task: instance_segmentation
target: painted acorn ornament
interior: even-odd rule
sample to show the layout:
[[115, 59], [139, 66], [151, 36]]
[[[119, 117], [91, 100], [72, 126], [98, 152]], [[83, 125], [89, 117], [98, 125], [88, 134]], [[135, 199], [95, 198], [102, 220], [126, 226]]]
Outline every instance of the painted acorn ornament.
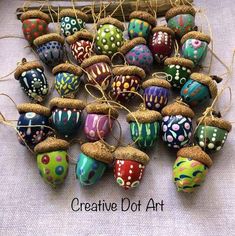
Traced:
[[143, 69], [139, 67], [135, 66], [131, 66], [125, 65], [126, 66], [117, 67], [113, 69], [113, 73], [114, 75], [111, 92], [112, 97], [116, 100], [121, 102], [129, 100], [135, 96], [134, 92], [138, 92], [139, 89], [142, 81], [146, 76], [146, 75]]
[[167, 80], [155, 77], [152, 78], [147, 80], [143, 82], [142, 87], [144, 90], [144, 99], [146, 108], [151, 109], [149, 110], [161, 111], [163, 107], [167, 105], [169, 97], [171, 85]]
[[22, 145], [26, 145], [30, 147], [34, 147], [37, 144], [42, 141], [47, 137], [50, 130], [49, 128], [50, 124], [49, 122], [49, 118], [51, 114], [50, 110], [46, 107], [36, 104], [28, 103], [18, 104], [17, 108], [20, 115], [17, 122], [18, 139], [19, 141]]
[[157, 140], [159, 136], [160, 132], [160, 124], [162, 117], [160, 113], [156, 111], [146, 109], [142, 108], [134, 112], [129, 113], [127, 116], [127, 121], [129, 122], [130, 126], [130, 131], [132, 139], [138, 147], [142, 149], [146, 149], [152, 147]]
[[207, 154], [198, 146], [194, 146], [190, 147], [186, 147], [181, 149], [177, 152], [177, 158], [174, 164], [173, 169], [173, 175], [174, 183], [176, 184], [177, 188], [178, 191], [182, 191], [187, 193], [191, 193], [192, 192], [200, 186], [204, 181], [206, 177], [208, 170], [211, 166], [213, 162], [212, 161], [208, 154]]
[[60, 12], [59, 17], [60, 15], [60, 27], [62, 35], [65, 37], [72, 35], [78, 31], [79, 31], [85, 28], [85, 23], [87, 22], [88, 18], [87, 14], [86, 14], [79, 10], [75, 9], [64, 9]]
[[164, 62], [166, 58], [170, 57], [173, 51], [173, 45], [174, 35], [174, 31], [169, 28], [170, 27], [162, 26], [157, 26], [152, 29], [152, 35], [149, 42], [149, 47], [156, 62], [158, 63], [162, 63]]
[[172, 88], [177, 89], [181, 89], [183, 86], [187, 81], [188, 80], [190, 75], [191, 75], [191, 71], [194, 66], [193, 62], [191, 60], [183, 58], [177, 57], [170, 57], [172, 58], [167, 58], [164, 62], [164, 72], [168, 74], [167, 79], [167, 80], [172, 86]]
[[83, 61], [91, 56], [92, 50], [93, 35], [90, 32], [86, 31], [79, 31], [70, 36], [67, 37], [66, 40], [70, 46], [71, 52], [78, 64], [81, 64]]
[[156, 21], [157, 21], [154, 16], [153, 16], [147, 12], [143, 11], [135, 11], [131, 13], [129, 17], [130, 21], [128, 27], [128, 34], [130, 39], [132, 39], [138, 37], [142, 37], [146, 39], [148, 39], [148, 37], [151, 31], [152, 27], [153, 27], [156, 25]]
[[78, 131], [81, 124], [82, 118], [82, 111], [85, 107], [85, 105], [83, 101], [77, 99], [61, 98], [53, 98], [50, 102], [50, 107], [52, 115], [51, 117], [51, 121], [53, 126], [59, 135], [60, 135], [64, 138], [69, 138], [76, 134]]
[[39, 173], [45, 182], [54, 188], [55, 188], [60, 185], [63, 184], [67, 176], [69, 167], [69, 162], [67, 150], [69, 147], [69, 143], [64, 140], [51, 137], [48, 137], [48, 138], [37, 145], [34, 149], [35, 152], [37, 157], [37, 164], [39, 171]]
[[37, 10], [32, 10], [22, 13], [20, 19], [22, 23], [22, 28], [24, 36], [29, 43], [32, 44], [35, 39], [40, 36], [48, 33], [48, 25], [50, 22], [51, 21], [49, 16], [41, 11]]
[[127, 190], [128, 189], [137, 187], [140, 183], [141, 180], [143, 176], [146, 165], [149, 161], [149, 156], [145, 153], [137, 149], [130, 146], [126, 146], [128, 147], [118, 147], [114, 153], [115, 162], [114, 163], [114, 177], [116, 181], [119, 185], [120, 186]]
[[47, 94], [48, 94], [49, 89], [47, 79], [44, 74], [44, 70], [42, 66], [37, 62], [27, 62], [26, 59], [22, 59], [22, 63], [17, 67], [15, 72], [14, 75], [15, 79], [19, 81], [22, 89], [29, 98], [35, 102], [42, 102]]
[[103, 90], [105, 90], [109, 87], [110, 81], [112, 77], [111, 61], [109, 57], [105, 55], [96, 55], [92, 56], [87, 59], [85, 59], [81, 65], [81, 66], [87, 73], [86, 79], [87, 83], [90, 83], [96, 85], [100, 85]]
[[167, 26], [173, 30], [177, 36], [181, 38], [182, 36], [191, 31], [194, 30], [195, 26], [195, 16], [196, 12], [194, 8], [190, 6], [183, 5], [181, 6], [174, 7], [167, 11], [166, 15], [165, 16], [167, 22]]
[[80, 68], [69, 63], [63, 63], [53, 68], [52, 72], [55, 76], [55, 87], [59, 95], [63, 98], [75, 98], [78, 92], [78, 89], [81, 81], [82, 71]]
[[36, 47], [37, 52], [41, 61], [50, 67], [53, 67], [63, 62], [64, 55], [64, 51], [63, 47], [64, 45], [64, 41], [63, 37], [55, 33], [52, 33], [48, 34], [41, 36], [34, 40], [34, 44]]
[[116, 119], [117, 119], [118, 115], [118, 111], [108, 104], [104, 103], [90, 103], [85, 107], [87, 114], [85, 122], [84, 131], [84, 132], [88, 140], [93, 141], [95, 141], [106, 138], [112, 129], [113, 124]]
[[190, 139], [192, 134], [193, 127], [192, 123], [192, 119], [195, 115], [193, 111], [193, 110], [190, 109], [188, 105], [183, 103], [179, 101], [177, 101], [173, 103], [169, 105], [168, 105], [162, 109], [161, 113], [163, 117], [162, 124], [162, 137], [163, 141], [167, 144], [168, 147], [178, 149], [185, 146], [190, 143]]
[[206, 56], [208, 48], [208, 46], [210, 42], [211, 41], [210, 36], [200, 32], [195, 31], [191, 31], [183, 36], [181, 39], [182, 49], [182, 57], [189, 59], [193, 61], [195, 66], [200, 65]]
[[123, 45], [119, 50], [119, 52], [123, 54], [128, 64], [131, 65], [137, 66], [141, 68], [147, 73], [149, 73], [152, 68], [153, 61], [153, 57], [151, 52], [146, 44], [146, 40], [145, 39], [141, 37], [138, 37], [126, 42]]
[[108, 167], [113, 161], [113, 157], [111, 152], [110, 151], [106, 146], [106, 145], [99, 141], [97, 141], [93, 143], [86, 143], [82, 145], [81, 146], [81, 152], [78, 158], [76, 168], [76, 177], [79, 181], [81, 185], [86, 186], [92, 185], [98, 182], [101, 178]]
[[97, 33], [95, 41], [95, 45], [97, 53], [98, 54], [107, 55], [110, 57], [117, 52], [119, 48], [123, 45], [124, 41], [123, 35], [124, 27], [123, 23], [116, 19], [111, 17], [107, 17], [102, 19], [97, 23]]
[[225, 120], [220, 117], [218, 117], [214, 114], [213, 116], [208, 115], [204, 117], [200, 117], [197, 121], [197, 129], [196, 129], [194, 137], [196, 141], [197, 145], [199, 145], [203, 150], [207, 152], [210, 151], [217, 151], [221, 150], [227, 138], [229, 132], [231, 131], [232, 127], [231, 123]]

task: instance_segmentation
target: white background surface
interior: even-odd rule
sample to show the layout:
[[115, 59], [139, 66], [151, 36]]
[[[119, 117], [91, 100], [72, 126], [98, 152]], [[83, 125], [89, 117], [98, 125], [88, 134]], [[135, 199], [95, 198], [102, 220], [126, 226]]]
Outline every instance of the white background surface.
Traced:
[[[166, 149], [162, 142], [158, 142], [157, 147], [149, 153], [152, 159], [146, 169], [142, 184], [136, 189], [132, 191], [125, 191], [116, 184], [110, 170], [98, 184], [92, 187], [82, 188], [75, 178], [74, 168], [71, 164], [69, 175], [63, 187], [55, 191], [45, 184], [38, 173], [35, 158], [22, 146], [17, 141], [14, 130], [0, 124], [0, 235], [146, 235], [228, 235], [235, 235], [235, 182], [234, 149], [235, 134], [234, 129], [230, 134], [223, 150], [213, 156], [214, 164], [209, 171], [205, 184], [196, 192], [192, 194], [178, 193], [172, 181], [172, 167], [176, 154]], [[194, 2], [205, 10], [213, 29], [214, 41], [214, 50], [225, 63], [230, 64], [235, 38], [234, 24], [235, 18], [235, 8], [233, 0], [217, 0], [211, 1], [199, 0]], [[81, 201], [95, 202], [103, 199], [107, 202], [115, 202], [120, 206], [121, 197], [128, 197], [133, 201], [141, 200], [143, 209], [139, 212], [123, 212], [119, 210], [113, 213], [103, 212], [73, 212], [70, 207], [71, 202], [74, 197], [78, 197]], [[29, 49], [23, 49], [27, 44], [25, 40], [15, 39], [0, 40], [0, 77], [15, 69], [17, 63], [23, 57], [30, 59], [36, 59]], [[20, 21], [16, 20], [15, 13], [16, 8], [22, 5], [22, 1], [13, 1], [0, 0], [0, 35], [22, 35]], [[28, 101], [21, 90], [18, 82], [14, 80], [12, 75], [8, 81], [0, 82], [0, 92], [4, 92], [11, 96], [17, 104]], [[9, 119], [18, 119], [17, 112], [11, 102], [6, 97], [0, 97], [0, 111]], [[158, 201], [164, 200], [164, 212], [145, 212], [144, 208], [150, 197]], [[224, 68], [214, 59], [212, 74], [223, 74]], [[124, 135], [127, 141], [130, 141], [129, 132], [125, 121], [121, 119]], [[225, 118], [234, 122], [235, 108], [233, 104], [231, 109]], [[72, 154], [76, 156], [79, 152], [78, 145], [73, 148]], [[222, 98], [222, 106], [226, 106], [227, 99]], [[233, 79], [230, 86], [235, 89]], [[53, 77], [48, 74], [48, 78], [51, 82]], [[82, 94], [78, 97], [82, 100]], [[58, 96], [55, 92], [53, 96]]]

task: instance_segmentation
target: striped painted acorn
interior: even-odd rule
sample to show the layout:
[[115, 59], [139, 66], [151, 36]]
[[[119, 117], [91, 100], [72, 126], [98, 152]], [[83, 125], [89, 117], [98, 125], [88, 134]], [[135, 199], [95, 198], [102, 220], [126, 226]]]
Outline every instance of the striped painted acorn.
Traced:
[[61, 98], [53, 98], [50, 102], [50, 106], [52, 114], [51, 121], [52, 119], [52, 124], [55, 129], [58, 133], [60, 135], [64, 138], [69, 138], [77, 133], [81, 124], [82, 120], [82, 111], [85, 107], [85, 105], [83, 101], [77, 99]]
[[36, 154], [37, 158], [37, 164], [39, 171], [40, 174], [44, 181], [54, 188], [63, 183], [64, 183], [65, 180], [67, 176], [69, 167], [69, 162], [67, 150], [69, 147], [69, 143], [64, 140], [51, 137], [48, 137], [47, 139], [35, 146], [34, 150]]
[[198, 146], [194, 146], [190, 147], [186, 147], [181, 149], [177, 152], [177, 158], [174, 164], [173, 169], [173, 178], [179, 192], [180, 191], [190, 193], [192, 192], [201, 185], [204, 181], [208, 171], [208, 168], [212, 166], [212, 161], [210, 157]]
[[81, 185], [86, 186], [92, 185], [97, 183], [101, 178], [108, 167], [113, 161], [113, 157], [111, 152], [110, 151], [106, 146], [106, 145], [99, 141], [97, 141], [93, 143], [86, 143], [82, 145], [81, 146], [81, 152], [78, 158], [76, 168], [76, 177], [79, 181]]
[[143, 176], [146, 165], [149, 161], [149, 156], [145, 153], [137, 149], [130, 146], [126, 146], [128, 147], [120, 147], [115, 150], [114, 155], [115, 160], [114, 165], [114, 177], [116, 181], [119, 185], [120, 186], [127, 190], [128, 189], [137, 187], [140, 183], [141, 180]]
[[129, 122], [130, 126], [130, 130], [132, 139], [140, 149], [146, 149], [152, 147], [157, 140], [159, 136], [160, 132], [160, 124], [162, 117], [160, 113], [156, 111], [150, 110], [143, 108], [140, 109], [134, 112], [129, 113], [127, 116], [127, 121]]

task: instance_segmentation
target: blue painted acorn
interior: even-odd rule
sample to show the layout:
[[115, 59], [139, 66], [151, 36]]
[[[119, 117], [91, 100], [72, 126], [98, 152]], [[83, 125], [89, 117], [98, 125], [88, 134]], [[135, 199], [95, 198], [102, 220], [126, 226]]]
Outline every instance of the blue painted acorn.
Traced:
[[49, 109], [46, 107], [36, 104], [28, 103], [18, 104], [17, 108], [20, 115], [18, 119], [17, 125], [18, 137], [19, 140], [22, 145], [28, 145], [29, 147], [33, 147], [47, 137], [50, 130], [49, 125], [50, 127], [49, 118], [51, 113]]
[[109, 164], [113, 163], [113, 156], [112, 154], [105, 144], [104, 145], [101, 141], [97, 141], [93, 143], [86, 143], [81, 146], [81, 152], [78, 158], [76, 168], [76, 176], [79, 181], [81, 185], [85, 186], [88, 185], [92, 185], [98, 182], [103, 175]]
[[50, 102], [50, 106], [52, 114], [52, 124], [55, 129], [58, 133], [60, 135], [64, 138], [68, 138], [76, 134], [79, 129], [80, 126], [82, 121], [82, 111], [85, 107], [85, 105], [83, 101], [77, 99], [61, 98], [53, 98]]
[[75, 98], [76, 95], [78, 91], [79, 86], [81, 81], [82, 71], [80, 68], [69, 63], [63, 63], [53, 68], [52, 72], [55, 76], [55, 87], [58, 93], [61, 97], [68, 98]]
[[50, 33], [39, 37], [34, 40], [34, 45], [36, 46], [39, 57], [43, 63], [50, 67], [53, 67], [63, 62], [64, 55], [64, 51], [63, 47], [64, 45], [64, 41], [63, 37], [55, 33]]

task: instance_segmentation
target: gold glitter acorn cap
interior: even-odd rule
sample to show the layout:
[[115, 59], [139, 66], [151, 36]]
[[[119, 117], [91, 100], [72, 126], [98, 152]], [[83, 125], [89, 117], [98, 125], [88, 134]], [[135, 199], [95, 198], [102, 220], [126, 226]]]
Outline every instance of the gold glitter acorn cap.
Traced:
[[98, 21], [97, 24], [97, 28], [99, 28], [101, 24], [102, 25], [107, 24], [111, 24], [117, 27], [118, 28], [122, 31], [124, 31], [124, 24], [120, 21], [112, 17], [108, 16], [108, 17], [103, 18]]
[[169, 57], [171, 58], [167, 58], [164, 62], [164, 65], [177, 65], [184, 66], [191, 69], [195, 66], [194, 65], [193, 61], [191, 61], [191, 60], [180, 57]]
[[180, 101], [176, 101], [164, 107], [161, 112], [162, 116], [180, 115], [184, 116], [185, 117], [193, 118], [195, 115], [192, 109], [186, 104]]
[[125, 76], [130, 75], [136, 75], [140, 77], [142, 79], [144, 79], [146, 76], [145, 72], [142, 68], [135, 66], [131, 66], [126, 65], [119, 67], [115, 67], [113, 70], [113, 74], [116, 75], [121, 75]]
[[34, 149], [34, 152], [38, 154], [41, 153], [45, 153], [54, 151], [67, 150], [69, 147], [69, 143], [67, 141], [60, 139], [59, 139], [52, 137], [48, 137], [48, 138], [36, 145]]
[[125, 54], [133, 48], [138, 45], [142, 44], [146, 45], [146, 40], [142, 37], [137, 37], [131, 40], [128, 40], [124, 43], [122, 47], [117, 50], [120, 52], [120, 53]]
[[213, 163], [209, 155], [204, 152], [199, 146], [191, 146], [193, 147], [189, 147], [181, 148], [177, 153], [177, 157], [191, 158], [192, 159], [200, 162], [204, 164], [208, 167], [211, 167]]
[[192, 73], [190, 76], [191, 79], [196, 81], [207, 86], [209, 89], [212, 99], [216, 97], [218, 92], [217, 85], [215, 81], [208, 75], [201, 73]]
[[170, 89], [172, 87], [170, 83], [167, 80], [154, 77], [152, 78], [147, 80], [143, 82], [142, 87], [144, 89], [151, 86], [156, 86], [165, 88]]
[[45, 13], [39, 10], [31, 10], [27, 11], [23, 13], [22, 14], [20, 18], [20, 19], [23, 23], [23, 21], [29, 19], [33, 19], [37, 18], [45, 21], [48, 23], [52, 22], [51, 21], [50, 17]]
[[147, 154], [135, 148], [130, 146], [125, 146], [127, 147], [120, 147], [115, 150], [114, 155], [115, 159], [122, 160], [132, 160], [140, 163], [144, 165], [146, 165], [149, 161], [150, 158], [149, 157]]
[[52, 71], [52, 72], [54, 75], [60, 72], [68, 72], [75, 75], [79, 76], [82, 75], [83, 72], [82, 71], [79, 67], [69, 63], [63, 63], [61, 64], [60, 64], [54, 67]]
[[63, 9], [59, 14], [60, 20], [62, 17], [66, 17], [66, 16], [74, 18], [78, 18], [86, 22], [88, 21], [88, 17], [87, 14], [86, 14], [79, 10], [75, 9]]
[[106, 63], [110, 65], [111, 65], [111, 61], [109, 57], [105, 55], [96, 55], [92, 56], [86, 59], [82, 62], [81, 66], [83, 69], [97, 63], [102, 62]]
[[64, 108], [76, 109], [83, 110], [85, 108], [85, 104], [82, 100], [66, 98], [62, 98], [56, 97], [57, 98], [53, 98], [49, 103], [50, 108], [52, 109], [53, 107]]
[[82, 145], [81, 146], [81, 151], [86, 155], [99, 161], [109, 164], [113, 162], [113, 156], [111, 152], [105, 144], [104, 145], [101, 141], [98, 141], [94, 142], [89, 142]]
[[49, 117], [51, 114], [51, 110], [46, 107], [38, 104], [28, 103], [24, 103], [17, 105], [17, 109], [20, 114], [22, 113], [33, 112], [37, 114], [43, 115]]
[[180, 6], [174, 7], [170, 9], [167, 11], [165, 17], [167, 22], [170, 18], [171, 18], [177, 15], [182, 14], [189, 14], [193, 16], [195, 16], [196, 12], [194, 8], [190, 6], [182, 5]]
[[130, 14], [129, 18], [130, 20], [135, 18], [143, 20], [147, 22], [153, 26], [157, 25], [156, 24], [156, 20], [155, 17], [150, 14], [150, 13], [143, 11], [134, 11]]
[[174, 31], [170, 28], [166, 26], [157, 26], [152, 29], [152, 33], [155, 33], [161, 31], [161, 32], [165, 32], [173, 36], [174, 38], [175, 34]]
[[92, 113], [108, 115], [110, 114], [111, 117], [115, 118], [119, 117], [117, 116], [119, 115], [117, 110], [110, 105], [106, 103], [105, 103], [93, 102], [95, 103], [91, 103], [86, 106], [85, 110], [86, 110], [88, 114]]
[[209, 44], [211, 40], [210, 36], [206, 34], [196, 31], [193, 31], [189, 32], [182, 37], [180, 42], [182, 43], [180, 44], [184, 44], [185, 41], [189, 39], [195, 39], [207, 42]]
[[74, 43], [80, 39], [82, 39], [92, 41], [93, 39], [93, 34], [87, 31], [83, 30], [81, 31], [79, 31], [75, 33], [74, 34], [67, 37], [66, 40], [69, 44], [73, 44]]
[[38, 37], [33, 41], [34, 45], [38, 47], [39, 46], [45, 43], [52, 41], [57, 41], [61, 43], [62, 44], [64, 44], [64, 38], [58, 34], [56, 33], [48, 33], [50, 34], [46, 34]]

